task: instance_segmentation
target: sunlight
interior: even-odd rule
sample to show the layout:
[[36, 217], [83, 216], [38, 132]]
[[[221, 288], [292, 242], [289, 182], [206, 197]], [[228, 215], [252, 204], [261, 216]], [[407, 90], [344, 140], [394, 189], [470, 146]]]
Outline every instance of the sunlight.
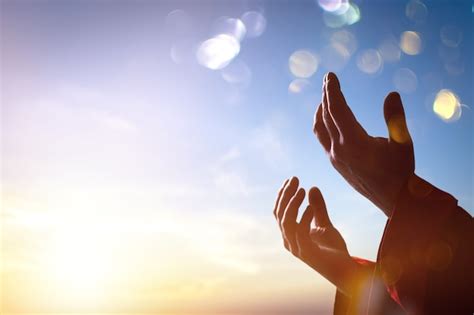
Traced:
[[105, 239], [98, 231], [84, 233], [84, 229], [74, 228], [68, 228], [60, 231], [55, 238], [48, 273], [51, 273], [52, 277], [59, 287], [63, 289], [63, 293], [72, 295], [77, 299], [85, 299], [98, 298], [102, 294], [102, 290], [105, 284], [113, 275], [110, 274], [110, 268], [114, 263], [106, 253], [107, 251]]

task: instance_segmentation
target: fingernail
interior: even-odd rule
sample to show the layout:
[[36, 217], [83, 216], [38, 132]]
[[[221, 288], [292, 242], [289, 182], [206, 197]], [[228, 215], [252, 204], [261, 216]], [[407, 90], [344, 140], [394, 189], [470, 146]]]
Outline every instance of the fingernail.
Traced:
[[327, 78], [329, 86], [333, 86], [339, 89], [340, 89], [340, 85], [339, 81], [337, 77], [334, 73], [330, 72], [329, 71]]

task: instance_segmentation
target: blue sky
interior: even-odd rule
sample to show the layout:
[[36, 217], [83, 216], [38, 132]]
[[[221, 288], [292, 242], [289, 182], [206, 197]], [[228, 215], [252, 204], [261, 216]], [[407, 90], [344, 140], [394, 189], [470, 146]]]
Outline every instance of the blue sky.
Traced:
[[[321, 81], [327, 70], [338, 73], [347, 101], [361, 123], [371, 135], [387, 136], [382, 109], [384, 95], [396, 89], [394, 78], [400, 69], [410, 69], [418, 82], [410, 93], [401, 92], [415, 148], [417, 174], [455, 196], [466, 210], [473, 214], [472, 33], [472, 3], [468, 1], [424, 1], [427, 17], [413, 20], [406, 16], [407, 1], [365, 1], [354, 1], [360, 10], [360, 20], [355, 24], [333, 29], [325, 24], [323, 8], [314, 1], [1, 1], [2, 193], [2, 249], [5, 298], [4, 311], [59, 311], [148, 310], [167, 312], [247, 312], [311, 310], [325, 312], [331, 308], [334, 289], [326, 281], [285, 252], [271, 212], [277, 190], [285, 178], [297, 175], [305, 188], [318, 185], [325, 196], [333, 222], [347, 240], [351, 254], [374, 259], [385, 222], [385, 216], [349, 186], [332, 167], [312, 132], [313, 114], [321, 98]], [[224, 70], [211, 70], [197, 63], [195, 52], [201, 43], [215, 35], [216, 20], [223, 16], [238, 18], [248, 11], [259, 12], [267, 22], [262, 36], [242, 39], [239, 52], [227, 69], [237, 64], [247, 70], [244, 84], [232, 84], [223, 79]], [[397, 43], [405, 31], [417, 32], [422, 42], [421, 51], [413, 56], [399, 50], [396, 62], [381, 59], [383, 64], [373, 75], [362, 72], [357, 59], [369, 49], [377, 50], [385, 40]], [[288, 66], [290, 56], [297, 50], [306, 50], [318, 57], [317, 69], [301, 93], [291, 93], [287, 87], [295, 78]], [[458, 95], [463, 111], [458, 120], [446, 123], [433, 112], [434, 96], [443, 88]], [[333, 34], [343, 31], [356, 41], [356, 51], [328, 67]], [[446, 26], [453, 28], [457, 43], [444, 45], [440, 33]], [[85, 294], [93, 284], [107, 293]], [[174, 46], [178, 62], [169, 55]], [[169, 13], [180, 9], [177, 20]], [[19, 303], [29, 299], [29, 308]], [[107, 270], [107, 277], [98, 279]]]

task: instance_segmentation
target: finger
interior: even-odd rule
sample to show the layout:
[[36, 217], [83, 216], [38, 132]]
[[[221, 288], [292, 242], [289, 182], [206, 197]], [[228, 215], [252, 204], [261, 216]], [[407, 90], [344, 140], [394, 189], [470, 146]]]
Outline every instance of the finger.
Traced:
[[289, 181], [289, 179], [286, 179], [281, 187], [278, 192], [276, 201], [274, 207], [273, 213], [275, 217], [276, 219], [277, 217], [277, 211], [278, 205], [282, 195], [283, 191], [285, 187]]
[[298, 257], [304, 260], [307, 260], [315, 257], [308, 257], [310, 256], [314, 256], [314, 253], [317, 249], [312, 242], [309, 234], [311, 227], [311, 222], [313, 217], [313, 213], [314, 209], [308, 205], [305, 211], [302, 216], [300, 223], [298, 225], [296, 236], [296, 243], [298, 250]]
[[280, 200], [277, 209], [277, 219], [280, 223], [284, 213], [284, 212], [290, 200], [296, 192], [299, 184], [299, 181], [297, 177], [292, 177], [287, 184], [284, 189]]
[[327, 76], [325, 76], [324, 83], [323, 82], [322, 101], [323, 107], [322, 111], [322, 115], [323, 121], [331, 141], [331, 146], [335, 143], [339, 143], [339, 132], [330, 114], [328, 106], [328, 101], [326, 89], [325, 84], [326, 86]]
[[412, 140], [407, 127], [404, 109], [400, 96], [397, 92], [391, 92], [386, 96], [384, 103], [384, 116], [387, 126], [389, 134], [389, 140], [396, 143], [405, 145], [412, 146]]
[[316, 222], [316, 226], [322, 227], [326, 227], [333, 226], [331, 222], [328, 215], [326, 206], [322, 195], [320, 191], [317, 187], [312, 187], [308, 193], [309, 201], [310, 206], [314, 209], [314, 218]]
[[314, 117], [313, 131], [326, 152], [329, 152], [331, 147], [331, 140], [329, 136], [328, 132], [323, 121], [323, 107], [322, 102], [318, 107]]
[[303, 214], [299, 224], [301, 228], [301, 232], [305, 232], [305, 233], [309, 234], [311, 229], [311, 223], [314, 215], [314, 211], [312, 207], [309, 204], [306, 208], [305, 212]]
[[357, 121], [353, 113], [347, 104], [347, 103], [341, 90], [339, 81], [337, 77], [333, 72], [329, 72], [327, 76], [326, 86], [326, 90], [328, 101], [328, 106], [329, 112], [331, 116], [338, 131], [342, 138], [349, 138], [359, 132], [362, 127], [360, 125]]
[[300, 188], [297, 192], [291, 199], [284, 213], [281, 223], [281, 228], [285, 238], [289, 243], [291, 253], [296, 253], [297, 246], [296, 241], [296, 234], [297, 224], [296, 220], [298, 212], [298, 210], [301, 205], [303, 201], [305, 196], [305, 192], [303, 188]]

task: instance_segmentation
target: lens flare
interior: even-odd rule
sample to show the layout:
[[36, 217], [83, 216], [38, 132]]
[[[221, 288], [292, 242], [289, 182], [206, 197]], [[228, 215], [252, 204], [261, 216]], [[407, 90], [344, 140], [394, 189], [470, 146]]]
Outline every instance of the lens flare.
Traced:
[[374, 74], [380, 71], [381, 71], [383, 64], [383, 60], [380, 54], [377, 50], [373, 49], [368, 49], [358, 54], [357, 59], [357, 67], [363, 72], [369, 74]]
[[453, 122], [457, 120], [461, 117], [462, 112], [462, 108], [458, 96], [453, 92], [447, 89], [441, 89], [437, 94], [435, 100], [433, 104], [433, 110], [435, 114], [445, 122]]
[[200, 64], [210, 69], [215, 70], [221, 69], [228, 65], [232, 59], [233, 59], [239, 54], [240, 50], [240, 45], [238, 41], [232, 36], [225, 34], [221, 34], [214, 37], [203, 42], [199, 47], [196, 53], [196, 56], [199, 63]]
[[451, 25], [446, 25], [441, 28], [440, 33], [440, 37], [443, 44], [449, 47], [450, 47], [454, 48], [459, 46], [463, 39], [463, 34], [461, 30], [457, 26]]
[[304, 78], [308, 78], [312, 76], [317, 70], [319, 62], [318, 57], [312, 53], [306, 50], [298, 50], [291, 55], [289, 59], [289, 67], [290, 71], [295, 77]]
[[261, 36], [264, 32], [266, 28], [267, 23], [266, 19], [261, 13], [254, 11], [248, 11], [242, 15], [241, 19], [245, 26], [247, 30], [247, 35], [249, 38], [253, 38]]
[[421, 38], [419, 34], [413, 31], [406, 31], [402, 33], [400, 40], [400, 47], [404, 53], [408, 54], [409, 55], [416, 55], [420, 53], [422, 48], [422, 43]]
[[408, 94], [412, 93], [417, 89], [418, 81], [416, 74], [411, 70], [407, 68], [399, 68], [395, 73], [393, 77], [393, 82], [397, 90], [403, 93]]

